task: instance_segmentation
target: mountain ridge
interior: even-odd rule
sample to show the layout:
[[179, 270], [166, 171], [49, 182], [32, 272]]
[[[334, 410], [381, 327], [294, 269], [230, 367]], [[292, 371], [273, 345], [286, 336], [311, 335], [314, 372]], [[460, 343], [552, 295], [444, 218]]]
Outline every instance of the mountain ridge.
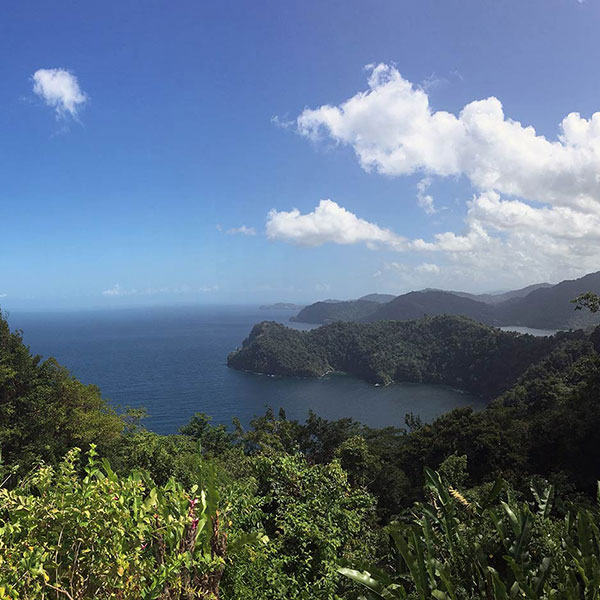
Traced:
[[600, 315], [574, 310], [570, 300], [582, 293], [589, 291], [600, 293], [600, 271], [572, 280], [565, 280], [556, 284], [538, 283], [516, 290], [494, 294], [472, 294], [463, 292], [429, 289], [409, 292], [395, 297], [388, 302], [379, 303], [366, 300], [371, 294], [358, 299], [341, 302], [317, 302], [302, 309], [291, 321], [318, 324], [326, 324], [338, 321], [370, 322], [380, 320], [404, 320], [443, 314], [464, 316], [492, 326], [520, 326], [539, 329], [571, 329], [591, 326], [600, 322]]

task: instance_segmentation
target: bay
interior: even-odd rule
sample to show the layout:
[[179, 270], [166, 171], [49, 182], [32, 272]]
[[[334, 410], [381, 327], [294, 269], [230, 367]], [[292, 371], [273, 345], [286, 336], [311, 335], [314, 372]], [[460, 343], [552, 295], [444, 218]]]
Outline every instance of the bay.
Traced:
[[482, 401], [447, 386], [401, 383], [385, 387], [377, 387], [348, 375], [332, 375], [321, 379], [277, 378], [236, 371], [226, 366], [227, 355], [242, 343], [256, 322], [271, 320], [304, 329], [312, 327], [288, 322], [294, 311], [266, 310], [245, 306], [181, 306], [165, 308], [147, 308], [41, 313], [12, 312], [7, 316], [11, 327], [23, 329], [25, 341], [34, 353], [47, 357], [53, 356], [83, 382], [98, 385], [105, 397], [119, 407], [145, 407], [148, 413], [143, 425], [158, 433], [175, 433], [195, 412], [203, 412], [213, 417], [213, 422], [230, 425], [235, 416], [246, 426], [254, 416], [264, 414], [266, 407], [284, 408], [288, 418], [304, 419], [310, 410], [327, 419], [351, 417], [372, 427], [403, 426], [406, 413], [412, 412], [427, 422], [456, 407], [471, 405], [477, 410], [483, 407]]

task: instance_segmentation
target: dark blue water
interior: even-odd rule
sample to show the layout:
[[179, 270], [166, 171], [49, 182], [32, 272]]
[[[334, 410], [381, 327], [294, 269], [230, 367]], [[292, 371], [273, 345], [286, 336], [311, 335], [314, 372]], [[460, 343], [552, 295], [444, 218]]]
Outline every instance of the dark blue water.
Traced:
[[480, 409], [481, 403], [468, 395], [444, 386], [417, 384], [398, 384], [387, 387], [376, 387], [350, 376], [335, 375], [321, 379], [277, 378], [240, 372], [226, 367], [227, 354], [240, 345], [254, 324], [262, 320], [275, 320], [287, 323], [293, 312], [261, 310], [249, 307], [178, 307], [76, 312], [32, 313], [11, 312], [8, 317], [11, 327], [23, 329], [25, 341], [33, 351], [46, 357], [53, 356], [83, 382], [96, 384], [110, 401], [122, 407], [145, 407], [149, 415], [144, 425], [159, 433], [174, 433], [197, 411], [213, 416], [215, 423], [230, 424], [233, 417], [238, 417], [246, 425], [253, 416], [263, 414], [267, 406], [284, 408], [289, 418], [304, 419], [310, 409], [327, 419], [351, 417], [373, 427], [404, 424], [404, 415], [411, 411], [428, 421], [458, 406], [473, 405]]

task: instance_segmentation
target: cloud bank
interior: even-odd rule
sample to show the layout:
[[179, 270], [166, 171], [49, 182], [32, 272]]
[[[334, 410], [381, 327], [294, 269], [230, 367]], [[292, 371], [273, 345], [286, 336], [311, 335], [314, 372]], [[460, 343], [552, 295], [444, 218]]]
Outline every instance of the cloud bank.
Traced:
[[368, 91], [358, 93], [338, 106], [325, 105], [315, 109], [306, 109], [297, 119], [298, 130], [304, 136], [315, 139], [325, 136], [353, 148], [364, 170], [395, 176], [412, 174], [419, 171], [438, 176], [465, 175], [475, 188], [483, 191], [492, 190], [534, 201], [573, 207], [586, 212], [600, 213], [600, 112], [594, 113], [588, 121], [573, 111], [561, 121], [559, 139], [550, 141], [536, 133], [535, 129], [505, 117], [501, 102], [494, 97], [468, 103], [458, 115], [432, 109], [426, 92], [404, 79], [394, 67], [381, 64], [371, 68]]
[[419, 269], [423, 275], [448, 274], [466, 281], [485, 278], [496, 285], [543, 280], [556, 280], [600, 269], [600, 111], [585, 119], [575, 112], [568, 114], [559, 125], [557, 139], [551, 140], [538, 134], [535, 129], [506, 117], [500, 100], [494, 97], [470, 102], [457, 114], [431, 108], [426, 91], [403, 78], [394, 66], [381, 64], [369, 67], [368, 88], [338, 105], [326, 105], [303, 111], [297, 119], [297, 130], [301, 135], [314, 140], [326, 139], [352, 148], [362, 169], [392, 177], [422, 173], [417, 189], [417, 202], [428, 215], [437, 212], [433, 199], [427, 192], [433, 177], [466, 176], [475, 191], [473, 198], [467, 201], [464, 231], [435, 233], [430, 239], [408, 239], [359, 218], [335, 203], [327, 210], [320, 205], [313, 213], [301, 216], [298, 211], [269, 214], [274, 237], [299, 244], [373, 242], [381, 231], [380, 245], [415, 253], [437, 253], [440, 259], [433, 268], [423, 267]]
[[40, 69], [35, 72], [33, 76], [33, 90], [46, 104], [54, 109], [58, 118], [64, 118], [68, 116], [76, 119], [79, 111], [87, 101], [88, 97], [80, 88], [76, 76], [64, 69], [58, 68], [53, 69]]
[[[421, 276], [410, 280], [410, 285], [428, 285], [445, 281], [454, 286], [460, 284], [472, 289], [474, 279], [484, 287], [498, 289], [502, 287], [545, 280], [554, 281], [600, 269], [600, 216], [584, 215], [568, 207], [546, 208], [534, 208], [519, 200], [504, 200], [494, 191], [480, 194], [467, 203], [468, 208], [465, 220], [465, 231], [460, 233], [449, 231], [433, 234], [430, 239], [409, 238], [361, 218], [331, 200], [322, 200], [313, 211], [303, 214], [299, 210], [283, 211], [271, 210], [267, 217], [266, 229], [268, 238], [303, 246], [318, 246], [329, 243], [346, 245], [351, 244], [365, 244], [371, 249], [386, 249], [414, 256], [436, 256], [436, 262], [426, 262], [400, 272], [406, 274], [409, 270]], [[400, 270], [382, 269], [395, 273]]]

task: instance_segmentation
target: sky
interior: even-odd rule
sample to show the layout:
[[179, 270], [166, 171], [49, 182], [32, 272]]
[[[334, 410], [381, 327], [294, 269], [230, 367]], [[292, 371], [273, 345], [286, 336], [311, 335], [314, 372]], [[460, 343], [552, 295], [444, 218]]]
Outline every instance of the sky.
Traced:
[[202, 1], [38, 2], [23, 0], [3, 3], [0, 24], [0, 59], [3, 83], [0, 89], [0, 307], [7, 309], [67, 307], [83, 308], [183, 303], [309, 302], [326, 298], [353, 298], [374, 292], [398, 294], [427, 287], [483, 292], [512, 289], [542, 281], [555, 282], [600, 269], [600, 3], [596, 0], [425, 0], [208, 2]]

